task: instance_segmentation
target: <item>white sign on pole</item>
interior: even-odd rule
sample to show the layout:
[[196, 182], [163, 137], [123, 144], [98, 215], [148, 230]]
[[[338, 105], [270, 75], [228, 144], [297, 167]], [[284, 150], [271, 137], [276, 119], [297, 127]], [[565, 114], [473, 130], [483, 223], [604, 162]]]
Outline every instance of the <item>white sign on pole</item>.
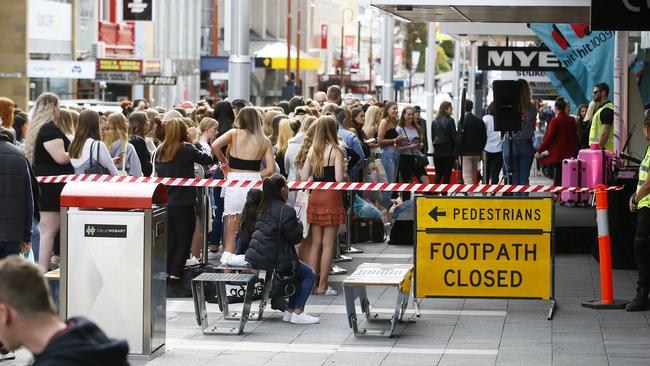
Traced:
[[28, 39], [33, 40], [64, 41], [70, 42], [72, 38], [72, 5], [68, 3], [40, 0], [29, 0], [29, 18]]
[[31, 78], [53, 78], [76, 79], [95, 79], [95, 62], [61, 61], [39, 60], [28, 60], [27, 65], [27, 76]]

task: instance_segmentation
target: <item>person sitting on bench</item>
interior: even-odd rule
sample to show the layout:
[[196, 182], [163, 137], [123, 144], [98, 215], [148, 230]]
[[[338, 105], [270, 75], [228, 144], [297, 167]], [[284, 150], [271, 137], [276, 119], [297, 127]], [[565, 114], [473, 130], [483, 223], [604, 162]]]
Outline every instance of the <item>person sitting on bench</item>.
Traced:
[[299, 260], [294, 246], [302, 241], [303, 227], [294, 209], [286, 203], [289, 191], [285, 178], [278, 173], [264, 179], [262, 198], [258, 212], [258, 219], [247, 250], [245, 256], [246, 261], [250, 263], [253, 268], [269, 270], [275, 270], [280, 276], [289, 277], [293, 276], [295, 291], [289, 298], [287, 309], [283, 316], [283, 321], [298, 324], [316, 324], [320, 321], [318, 317], [311, 316], [304, 312], [304, 307], [315, 282], [316, 275], [313, 269]]

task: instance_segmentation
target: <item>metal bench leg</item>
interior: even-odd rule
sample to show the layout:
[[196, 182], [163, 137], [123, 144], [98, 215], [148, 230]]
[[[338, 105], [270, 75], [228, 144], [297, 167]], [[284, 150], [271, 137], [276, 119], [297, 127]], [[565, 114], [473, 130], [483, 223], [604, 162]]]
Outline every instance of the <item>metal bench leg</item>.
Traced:
[[225, 282], [218, 282], [216, 283], [217, 291], [218, 303], [219, 303], [224, 319], [231, 319], [228, 303], [227, 295], [226, 286]]
[[240, 320], [238, 334], [242, 334], [244, 330], [247, 321], [250, 315], [250, 311], [255, 287], [255, 281], [249, 282], [246, 286], [245, 296], [244, 301], [242, 312], [240, 316]]
[[343, 286], [345, 300], [347, 317], [349, 326], [353, 329], [353, 333], [356, 335], [358, 332], [358, 328], [356, 311], [355, 304], [356, 294], [356, 290], [355, 292], [356, 287], [347, 286]]
[[196, 319], [198, 325], [200, 325], [203, 331], [207, 326], [207, 313], [204, 293], [203, 288], [203, 283], [198, 281], [193, 281], [192, 284], [193, 299]]
[[404, 294], [398, 288], [397, 291], [397, 298], [395, 307], [393, 315], [391, 321], [389, 337], [392, 337], [393, 334], [397, 324], [401, 317], [400, 313], [401, 313], [404, 306], [404, 302], [405, 298]]
[[272, 279], [273, 271], [266, 271], [264, 282], [264, 286], [262, 292], [262, 296], [261, 301], [259, 305], [259, 311], [257, 316], [257, 320], [260, 321], [270, 296], [271, 287], [272, 283]]

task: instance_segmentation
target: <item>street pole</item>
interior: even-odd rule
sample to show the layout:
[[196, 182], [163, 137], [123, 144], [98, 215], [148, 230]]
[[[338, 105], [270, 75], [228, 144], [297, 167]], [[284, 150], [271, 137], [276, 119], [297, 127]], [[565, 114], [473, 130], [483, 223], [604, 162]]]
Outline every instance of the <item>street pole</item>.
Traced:
[[372, 24], [372, 20], [370, 24], [369, 45], [369, 59], [368, 57], [369, 64], [369, 68], [368, 93], [372, 95], [373, 87], [372, 79], [373, 63], [372, 47], [373, 43], [372, 32], [373, 34]]
[[460, 70], [461, 49], [459, 40], [454, 40], [454, 57], [452, 65], [452, 71], [453, 77], [452, 82], [453, 104], [454, 110], [457, 111], [461, 109], [460, 102], [460, 76], [461, 68]]
[[229, 100], [242, 99], [246, 101], [250, 101], [250, 74], [251, 70], [249, 50], [249, 0], [238, 0], [231, 2], [232, 7], [226, 15], [230, 14], [234, 21], [230, 23], [233, 28], [232, 30], [233, 38], [231, 54], [229, 58], [229, 73], [228, 94]]
[[391, 101], [394, 100], [393, 69], [394, 29], [394, 19], [389, 15], [385, 14], [383, 17], [384, 19], [382, 39], [382, 55], [381, 59], [382, 65], [382, 79], [383, 83], [382, 88], [382, 99]]
[[302, 95], [302, 88], [300, 88], [301, 83], [300, 68], [300, 60], [301, 38], [301, 17], [302, 1], [298, 0], [297, 21], [297, 30], [296, 28], [297, 34], [297, 46], [296, 69], [296, 85], [300, 90]]
[[341, 64], [340, 69], [340, 87], [343, 93], [345, 92], [344, 89], [344, 21], [345, 9], [342, 10], [341, 23], [341, 39], [340, 60]]
[[[435, 94], [436, 60], [437, 56], [436, 43], [436, 31], [435, 23], [429, 22], [427, 25], [427, 45], [425, 59], [425, 91], [426, 101], [427, 123], [426, 133], [429, 134], [431, 124], [434, 118], [435, 98]], [[428, 140], [428, 151], [433, 152], [432, 136], [429, 136]]]
[[288, 5], [287, 28], [287, 62], [286, 66], [287, 80], [291, 80], [291, 68], [290, 64], [291, 60], [291, 56], [290, 52], [291, 48], [291, 27], [292, 19], [291, 4], [291, 0], [288, 0]]

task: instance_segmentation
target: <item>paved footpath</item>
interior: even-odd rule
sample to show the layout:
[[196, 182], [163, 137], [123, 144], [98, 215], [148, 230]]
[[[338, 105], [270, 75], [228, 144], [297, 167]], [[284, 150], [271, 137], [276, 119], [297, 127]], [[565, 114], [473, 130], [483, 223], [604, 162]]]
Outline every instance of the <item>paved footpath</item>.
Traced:
[[[593, 310], [580, 307], [582, 301], [598, 298], [598, 263], [588, 255], [558, 255], [556, 262], [556, 294], [558, 305], [553, 322], [546, 319], [549, 303], [545, 301], [460, 299], [424, 299], [421, 305], [422, 315], [416, 322], [398, 326], [396, 338], [388, 339], [355, 338], [346, 321], [343, 294], [335, 297], [311, 296], [306, 310], [321, 317], [321, 324], [306, 326], [283, 323], [279, 312], [268, 309], [263, 323], [249, 322], [243, 336], [204, 336], [196, 323], [191, 300], [168, 300], [167, 352], [151, 362], [133, 361], [132, 365], [239, 365], [414, 365], [650, 365], [650, 329], [649, 312], [629, 313], [622, 310]], [[362, 262], [412, 263], [412, 247], [381, 244], [356, 245], [366, 253], [351, 256], [355, 261], [341, 264], [350, 271]], [[630, 299], [634, 294], [634, 271], [614, 271], [615, 297]], [[394, 303], [394, 294], [378, 288], [369, 290], [370, 301], [379, 311], [391, 309]], [[18, 361], [1, 363], [5, 365], [25, 365], [30, 355], [22, 350], [18, 355]], [[215, 304], [208, 307], [211, 319], [218, 319], [219, 313]], [[331, 277], [338, 290], [345, 275]], [[407, 316], [414, 312], [410, 304]]]

